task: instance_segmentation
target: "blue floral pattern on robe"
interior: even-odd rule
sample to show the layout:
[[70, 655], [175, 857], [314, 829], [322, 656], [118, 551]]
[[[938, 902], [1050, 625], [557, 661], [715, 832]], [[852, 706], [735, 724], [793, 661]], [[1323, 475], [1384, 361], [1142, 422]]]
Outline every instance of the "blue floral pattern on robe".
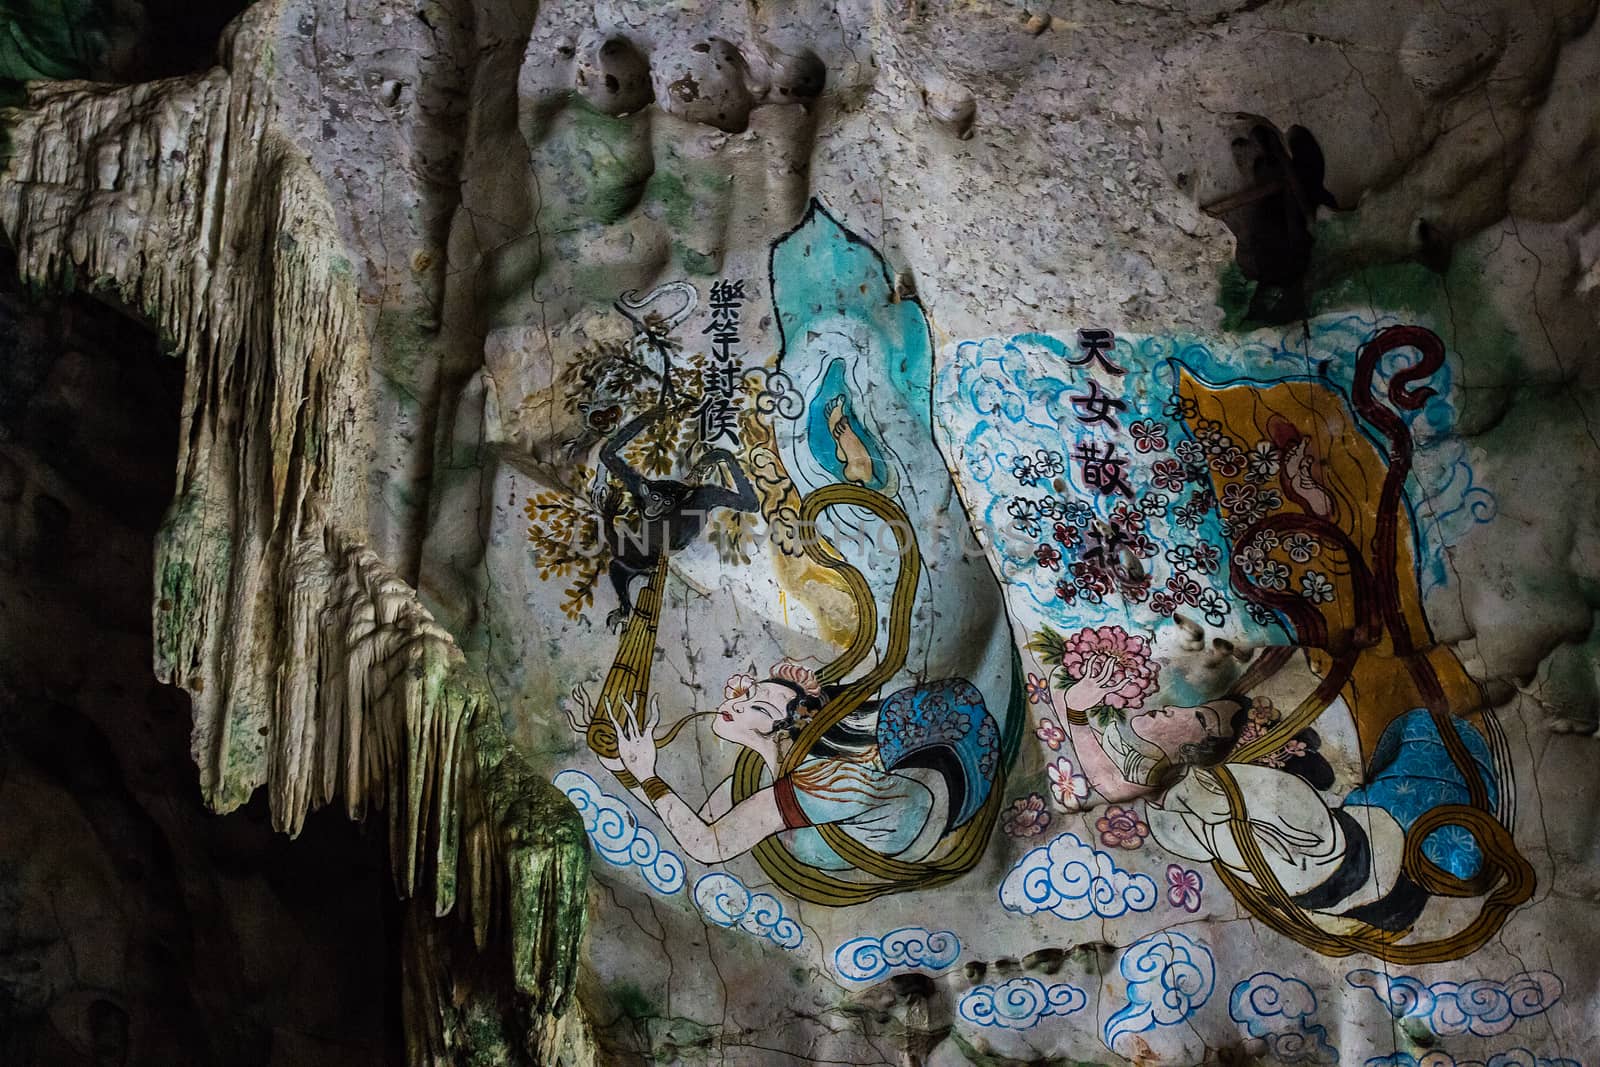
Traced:
[[[1406, 832], [1424, 813], [1443, 804], [1470, 804], [1468, 787], [1445, 746], [1432, 717], [1425, 708], [1415, 708], [1389, 724], [1374, 751], [1368, 783], [1350, 792], [1343, 806], [1373, 806], [1389, 813]], [[1470, 832], [1459, 826], [1443, 826], [1428, 835], [1421, 847], [1424, 855], [1443, 870], [1464, 881], [1477, 874], [1483, 865], [1482, 851]], [[1477, 729], [1463, 719], [1453, 719], [1453, 725], [1487, 786], [1488, 808], [1496, 809], [1499, 789], [1487, 743]]]

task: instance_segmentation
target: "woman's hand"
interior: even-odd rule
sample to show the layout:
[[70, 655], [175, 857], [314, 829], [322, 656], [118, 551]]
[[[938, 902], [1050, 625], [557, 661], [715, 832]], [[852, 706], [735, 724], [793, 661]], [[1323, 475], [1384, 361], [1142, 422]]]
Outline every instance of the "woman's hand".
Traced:
[[[574, 686], [570, 693], [570, 700], [563, 702], [563, 709], [571, 727], [575, 732], [586, 737], [593, 718], [593, 709], [589, 696], [581, 686]], [[598, 756], [599, 761], [604, 768], [613, 773], [623, 768], [624, 764], [620, 759]]]
[[624, 767], [641, 781], [654, 776], [657, 751], [654, 732], [660, 721], [659, 700], [652, 696], [648, 718], [641, 724], [636, 722], [636, 704], [631, 701], [622, 701], [619, 714], [616, 704], [612, 706], [612, 717], [617, 726], [619, 756]]
[[1096, 654], [1088, 657], [1085, 663], [1083, 676], [1072, 683], [1063, 693], [1063, 703], [1068, 710], [1086, 712], [1105, 703], [1106, 698], [1119, 684], [1115, 677], [1119, 665], [1113, 657], [1105, 654]]

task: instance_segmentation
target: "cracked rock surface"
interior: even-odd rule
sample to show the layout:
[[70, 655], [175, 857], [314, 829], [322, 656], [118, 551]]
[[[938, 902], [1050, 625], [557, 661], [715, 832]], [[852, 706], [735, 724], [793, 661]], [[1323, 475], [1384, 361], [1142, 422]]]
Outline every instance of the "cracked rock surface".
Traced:
[[193, 752], [208, 803], [229, 811], [263, 787], [285, 832], [328, 803], [387, 824], [396, 889], [407, 898], [405, 1012], [411, 1062], [1013, 1063], [1241, 1061], [1523, 1067], [1586, 1062], [1595, 1043], [1593, 735], [1600, 728], [1595, 145], [1600, 47], [1594, 0], [1395, 2], [720, 3], [258, 0], [223, 34], [216, 67], [162, 82], [33, 81], [10, 112], [0, 224], [33, 282], [113, 288], [168, 336], [186, 366], [178, 486], [158, 538], [155, 663], [194, 698]]

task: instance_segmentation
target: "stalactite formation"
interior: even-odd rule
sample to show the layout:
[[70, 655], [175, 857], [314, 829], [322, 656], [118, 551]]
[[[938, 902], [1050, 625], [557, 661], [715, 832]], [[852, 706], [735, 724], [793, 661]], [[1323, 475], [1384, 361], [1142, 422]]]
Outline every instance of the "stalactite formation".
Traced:
[[366, 547], [366, 462], [373, 433], [364, 399], [370, 355], [352, 275], [322, 183], [271, 126], [272, 108], [258, 23], [272, 12], [268, 3], [236, 26], [225, 65], [201, 75], [124, 87], [77, 82], [37, 83], [22, 107], [5, 115], [11, 147], [0, 195], [0, 224], [16, 244], [22, 275], [40, 286], [104, 289], [149, 319], [186, 366], [176, 494], [158, 539], [155, 669], [193, 697], [192, 749], [206, 802], [219, 813], [234, 810], [265, 785], [277, 828], [296, 835], [309, 811], [341, 800], [352, 819], [386, 808], [395, 885], [401, 896], [427, 898], [436, 917], [455, 912], [470, 926], [477, 949], [509, 951], [504, 967], [531, 1022], [522, 1056], [547, 1056], [561, 1036], [556, 1021], [569, 1009], [584, 925], [588, 845], [575, 811], [509, 744], [488, 691], [410, 587]]

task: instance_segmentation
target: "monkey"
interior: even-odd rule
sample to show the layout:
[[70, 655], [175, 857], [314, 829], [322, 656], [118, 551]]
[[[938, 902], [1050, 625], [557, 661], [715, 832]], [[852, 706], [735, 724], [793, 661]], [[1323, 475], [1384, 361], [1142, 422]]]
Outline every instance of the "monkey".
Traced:
[[[615, 631], [632, 615], [631, 584], [638, 575], [652, 570], [662, 554], [680, 551], [698, 536], [711, 510], [722, 507], [750, 513], [758, 507], [758, 496], [734, 453], [722, 448], [707, 451], [688, 472], [689, 481], [647, 478], [635, 471], [620, 454], [623, 447], [653, 422], [666, 416], [671, 388], [664, 384], [659, 402], [620, 428], [603, 446], [599, 455], [604, 468], [631, 498], [640, 516], [637, 530], [624, 530], [616, 520], [621, 505], [609, 483], [596, 486], [597, 505], [602, 515], [602, 530], [611, 555], [608, 573], [620, 605], [607, 616], [606, 625]], [[700, 480], [714, 469], [726, 466], [736, 488]]]

